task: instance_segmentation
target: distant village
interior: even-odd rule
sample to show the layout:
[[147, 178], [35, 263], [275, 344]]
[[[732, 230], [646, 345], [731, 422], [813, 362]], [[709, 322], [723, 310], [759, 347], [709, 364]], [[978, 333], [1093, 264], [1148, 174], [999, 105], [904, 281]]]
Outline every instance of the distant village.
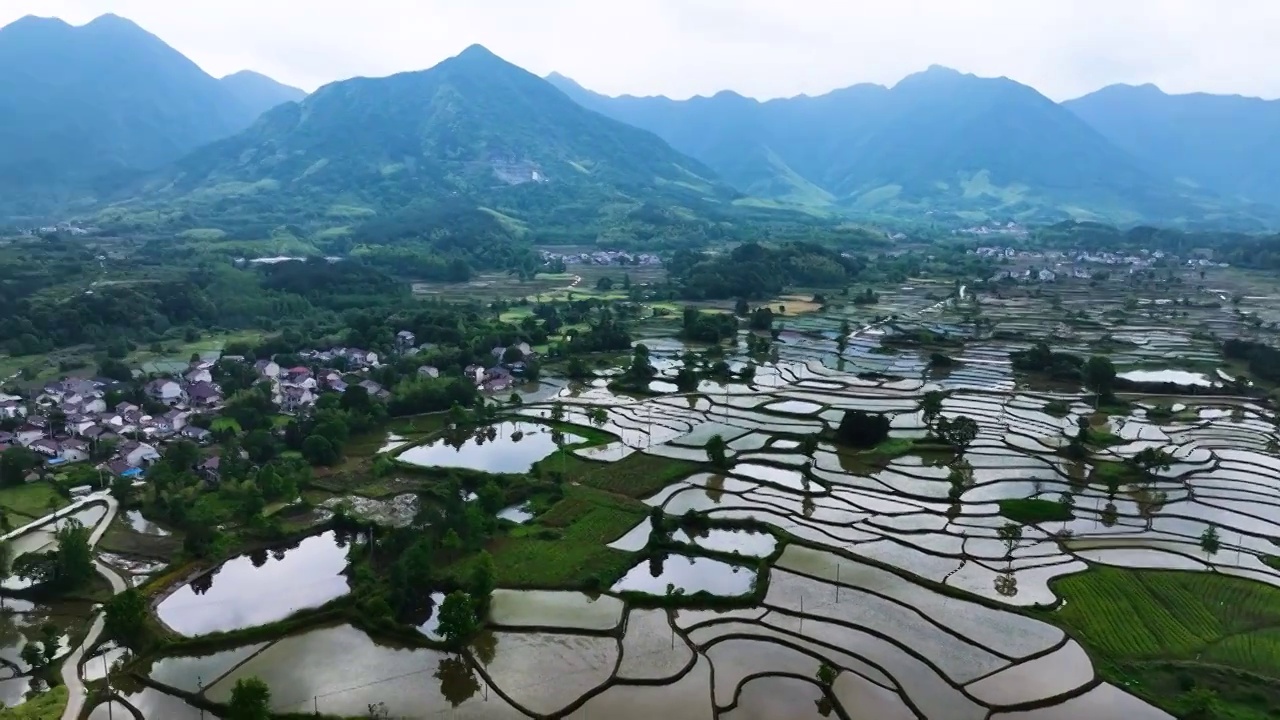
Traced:
[[[1101, 266], [1119, 269], [1132, 273], [1149, 269], [1164, 260], [1175, 261], [1179, 260], [1159, 250], [1152, 252], [1143, 249], [1136, 254], [1124, 254], [1108, 252], [1065, 252], [1053, 250], [1037, 251], [1020, 250], [1012, 247], [994, 246], [984, 246], [968, 251], [981, 257], [1006, 260], [1029, 266], [1018, 270], [1003, 270], [996, 273], [990, 280], [1014, 279], [1035, 282], [1054, 282], [1063, 277], [1090, 279], [1095, 271], [1088, 266]], [[1228, 267], [1228, 263], [1217, 263], [1204, 258], [1193, 258], [1185, 261], [1186, 267]]]
[[[131, 384], [109, 379], [67, 377], [22, 395], [0, 393], [0, 428], [0, 453], [18, 445], [43, 458], [45, 469], [52, 470], [75, 463], [95, 462], [94, 468], [113, 477], [141, 479], [147, 467], [160, 458], [164, 445], [184, 439], [204, 446], [215, 439], [208, 428], [224, 405], [224, 394], [214, 378], [217, 362], [250, 363], [243, 356], [225, 355], [216, 360], [193, 359], [183, 372], [154, 375], [143, 386], [147, 407], [119, 398]], [[323, 393], [343, 393], [356, 384], [374, 398], [386, 401], [392, 394], [373, 379], [355, 379], [380, 365], [378, 353], [356, 348], [337, 347], [325, 350], [308, 350], [297, 355], [309, 364], [285, 368], [271, 358], [251, 362], [259, 381], [270, 383], [273, 403], [283, 415], [302, 415], [310, 411]], [[508, 392], [522, 379], [536, 354], [526, 342], [493, 349], [490, 364], [469, 366], [462, 372], [484, 393]], [[401, 331], [396, 335], [396, 354], [410, 358], [431, 348], [430, 344], [418, 345], [413, 332]], [[208, 479], [217, 479], [218, 457], [209, 457], [197, 470]], [[429, 364], [417, 368], [419, 377], [438, 378], [441, 370]], [[38, 470], [28, 477], [29, 481], [39, 478]]]
[[657, 255], [650, 253], [633, 253], [621, 251], [597, 251], [566, 254], [542, 251], [542, 260], [546, 263], [562, 262], [566, 265], [633, 265], [654, 266], [661, 265], [661, 260]]

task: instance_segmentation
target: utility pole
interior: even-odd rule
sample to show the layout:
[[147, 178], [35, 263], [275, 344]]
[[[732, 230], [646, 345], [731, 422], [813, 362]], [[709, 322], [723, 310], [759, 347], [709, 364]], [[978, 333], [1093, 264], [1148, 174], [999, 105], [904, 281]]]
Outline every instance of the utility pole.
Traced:
[[[106, 653], [101, 654], [104, 667], [104, 672], [109, 696], [110, 695], [111, 687], [111, 681], [110, 677], [109, 666], [107, 662]], [[113, 710], [114, 700], [109, 699], [107, 704], [109, 720], [113, 720]]]

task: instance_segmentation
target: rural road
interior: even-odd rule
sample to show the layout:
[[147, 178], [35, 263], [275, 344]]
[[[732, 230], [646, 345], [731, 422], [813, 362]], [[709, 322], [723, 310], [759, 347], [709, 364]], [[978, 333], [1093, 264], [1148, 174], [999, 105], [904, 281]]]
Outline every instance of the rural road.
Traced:
[[[61, 677], [68, 690], [68, 703], [62, 715], [62, 720], [77, 720], [83, 709], [86, 695], [84, 686], [79, 676], [79, 667], [86, 650], [96, 642], [104, 627], [104, 616], [98, 613], [81, 645], [65, 658], [61, 671]], [[63, 518], [85, 505], [101, 502], [106, 504], [108, 510], [90, 535], [89, 542], [90, 548], [95, 547], [114, 519], [118, 509], [118, 502], [107, 493], [93, 495], [3, 536], [4, 541], [17, 536], [35, 527]], [[114, 595], [123, 592], [127, 587], [123, 579], [108, 567], [95, 559], [95, 569], [109, 581]]]

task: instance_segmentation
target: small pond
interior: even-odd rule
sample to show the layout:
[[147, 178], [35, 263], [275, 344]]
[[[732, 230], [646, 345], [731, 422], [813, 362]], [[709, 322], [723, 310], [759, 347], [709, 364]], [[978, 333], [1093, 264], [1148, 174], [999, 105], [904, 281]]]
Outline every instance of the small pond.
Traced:
[[168, 536], [170, 533], [155, 523], [145, 518], [140, 510], [130, 510], [125, 513], [125, 519], [129, 524], [133, 531], [142, 534], [158, 536]]
[[346, 577], [340, 573], [347, 567], [346, 542], [332, 531], [305, 539], [293, 548], [254, 552], [228, 561], [215, 570], [179, 587], [156, 607], [159, 618], [177, 633], [187, 636], [246, 628], [280, 620], [302, 609], [318, 607], [346, 593], [349, 589]]
[[[484, 427], [455, 438], [442, 437], [406, 450], [397, 457], [401, 461], [425, 467], [457, 467], [496, 473], [521, 473], [529, 471], [533, 464], [553, 453], [557, 448], [550, 426], [528, 422], [504, 422]], [[562, 442], [567, 445], [581, 442], [583, 438], [565, 432]]]
[[503, 509], [497, 513], [497, 518], [501, 520], [506, 520], [518, 524], [524, 524], [533, 518], [534, 514], [527, 504], [514, 505]]
[[704, 592], [724, 597], [739, 596], [751, 592], [757, 576], [753, 569], [710, 558], [669, 554], [653, 560], [647, 560], [635, 566], [611, 588], [613, 592], [635, 592], [653, 595], [665, 595], [669, 586], [673, 586], [674, 591], [689, 594]]
[[1118, 373], [1117, 377], [1131, 382], [1154, 383], [1167, 383], [1188, 386], [1212, 387], [1213, 383], [1208, 377], [1201, 373], [1168, 369], [1161, 370], [1134, 370]]

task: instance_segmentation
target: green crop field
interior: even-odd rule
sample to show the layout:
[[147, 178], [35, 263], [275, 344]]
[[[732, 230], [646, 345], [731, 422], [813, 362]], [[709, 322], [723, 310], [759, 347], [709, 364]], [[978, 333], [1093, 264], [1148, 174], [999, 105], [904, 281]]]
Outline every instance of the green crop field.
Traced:
[[1087, 572], [1055, 581], [1054, 589], [1066, 602], [1050, 619], [1068, 629], [1090, 650], [1102, 677], [1165, 706], [1189, 701], [1193, 687], [1213, 691], [1217, 699], [1212, 717], [1222, 720], [1252, 720], [1271, 716], [1280, 695], [1280, 589], [1257, 582], [1217, 574], [1096, 567]]
[[[53, 511], [69, 504], [68, 500], [62, 496], [50, 485], [43, 481], [0, 489], [0, 507], [6, 511], [32, 519], [43, 517]], [[13, 521], [15, 527], [26, 523]]]
[[538, 464], [545, 471], [563, 471], [567, 481], [580, 483], [595, 488], [633, 498], [644, 498], [664, 488], [673, 482], [696, 472], [702, 466], [693, 462], [655, 456], [637, 452], [617, 462], [607, 463], [581, 459], [565, 450], [550, 456]]
[[[632, 555], [604, 547], [646, 518], [648, 508], [636, 501], [583, 486], [566, 486], [566, 496], [539, 518], [538, 522], [519, 528], [508, 537], [495, 540], [490, 547], [500, 585], [507, 587], [576, 587], [589, 589], [606, 586], [626, 571], [633, 562]], [[452, 568], [457, 577], [466, 577], [466, 567]]]
[[[1261, 669], [1249, 657], [1267, 657], [1280, 649], [1280, 590], [1256, 582], [1210, 574], [1169, 571], [1137, 571], [1112, 568], [1096, 568], [1090, 572], [1061, 579], [1056, 588], [1068, 602], [1057, 614], [1058, 619], [1079, 632], [1083, 639], [1097, 651], [1118, 659], [1166, 659], [1193, 660], [1202, 653], [1213, 651], [1221, 664], [1257, 671]], [[1261, 667], [1263, 671], [1280, 678], [1280, 666]]]

